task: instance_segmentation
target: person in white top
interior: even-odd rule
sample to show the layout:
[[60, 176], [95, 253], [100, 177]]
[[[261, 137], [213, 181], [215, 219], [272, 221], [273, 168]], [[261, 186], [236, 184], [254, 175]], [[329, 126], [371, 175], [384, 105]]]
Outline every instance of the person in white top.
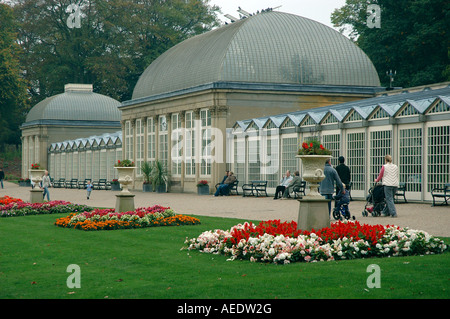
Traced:
[[398, 166], [392, 163], [392, 157], [389, 155], [385, 155], [385, 165], [383, 165], [381, 169], [378, 178], [374, 181], [377, 183], [381, 180], [384, 187], [384, 191], [387, 208], [386, 212], [386, 216], [397, 217], [396, 209], [394, 203], [394, 197], [397, 191], [399, 184], [399, 171]]
[[50, 197], [48, 188], [52, 186], [50, 176], [48, 175], [48, 171], [46, 170], [42, 179], [42, 188], [44, 189], [43, 196], [43, 200], [45, 197], [46, 194], [47, 196], [47, 201], [50, 201]]
[[280, 181], [280, 183], [276, 188], [274, 200], [281, 198], [287, 186], [289, 186], [290, 182], [294, 179], [293, 178], [291, 175], [289, 170], [287, 170], [285, 176], [284, 175]]

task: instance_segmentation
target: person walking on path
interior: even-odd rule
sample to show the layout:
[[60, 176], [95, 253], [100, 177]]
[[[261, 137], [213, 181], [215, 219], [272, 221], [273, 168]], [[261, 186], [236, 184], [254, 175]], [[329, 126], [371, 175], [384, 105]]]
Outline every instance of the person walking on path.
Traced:
[[51, 182], [49, 174], [48, 176], [48, 171], [46, 170], [43, 177], [42, 182], [42, 188], [44, 189], [43, 196], [43, 200], [45, 197], [46, 194], [47, 196], [47, 200], [50, 201], [50, 197], [48, 188], [51, 187]]
[[0, 168], [0, 182], [2, 190], [4, 188], [3, 179], [5, 178], [5, 174], [4, 173], [3, 168]]
[[392, 163], [392, 159], [391, 155], [385, 155], [385, 165], [383, 165], [381, 169], [378, 177], [374, 182], [377, 183], [381, 180], [384, 187], [384, 191], [387, 209], [386, 216], [397, 217], [397, 214], [394, 202], [394, 197], [397, 191], [399, 184], [399, 171], [398, 166]]
[[340, 191], [342, 192], [344, 191], [344, 187], [341, 181], [337, 172], [331, 165], [331, 159], [327, 159], [325, 163], [324, 172], [325, 178], [320, 184], [320, 194], [330, 201], [328, 202], [329, 214], [330, 217], [331, 213], [331, 201], [333, 197], [333, 194], [335, 190], [335, 182]]
[[87, 197], [88, 201], [90, 199], [90, 195], [93, 188], [93, 185], [89, 179], [87, 182], [86, 188], [87, 190]]

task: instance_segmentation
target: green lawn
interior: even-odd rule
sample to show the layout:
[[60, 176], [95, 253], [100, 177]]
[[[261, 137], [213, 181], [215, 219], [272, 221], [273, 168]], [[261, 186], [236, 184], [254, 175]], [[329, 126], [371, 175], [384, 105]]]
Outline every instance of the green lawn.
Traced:
[[[0, 298], [5, 299], [55, 299], [152, 298], [175, 299], [211, 299], [334, 298], [450, 298], [450, 252], [441, 255], [310, 263], [296, 263], [285, 265], [251, 263], [247, 261], [226, 261], [227, 257], [183, 250], [185, 237], [197, 237], [202, 231], [220, 228], [228, 229], [242, 220], [196, 216], [202, 220], [202, 225], [88, 232], [53, 226], [54, 220], [65, 215], [40, 215], [0, 219]], [[369, 275], [367, 268], [372, 263], [381, 267], [381, 288], [367, 288], [366, 281]], [[77, 264], [81, 271], [81, 288], [68, 288], [66, 282], [70, 274], [66, 270], [69, 264]]]

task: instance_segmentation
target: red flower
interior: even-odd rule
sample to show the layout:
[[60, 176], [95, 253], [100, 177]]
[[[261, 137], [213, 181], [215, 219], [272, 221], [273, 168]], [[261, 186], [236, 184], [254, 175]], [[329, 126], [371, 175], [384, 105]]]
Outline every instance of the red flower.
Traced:
[[322, 149], [323, 151], [324, 148], [322, 144], [320, 144], [320, 149]]

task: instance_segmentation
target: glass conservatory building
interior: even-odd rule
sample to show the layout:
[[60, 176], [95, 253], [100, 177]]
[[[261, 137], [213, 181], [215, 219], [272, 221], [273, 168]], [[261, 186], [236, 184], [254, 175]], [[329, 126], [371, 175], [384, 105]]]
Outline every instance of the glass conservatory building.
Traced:
[[108, 182], [118, 177], [114, 165], [118, 160], [122, 160], [122, 131], [112, 133], [106, 133], [102, 135], [87, 137], [89, 138], [80, 138], [52, 143], [48, 149], [49, 174], [56, 180], [63, 178], [68, 181], [75, 177], [79, 181], [86, 179], [90, 179], [94, 182], [100, 179], [107, 179]]
[[[152, 62], [142, 73], [134, 89], [131, 100], [122, 102], [120, 107], [122, 123], [124, 158], [133, 159], [138, 166], [144, 161], [161, 161], [166, 164], [171, 176], [171, 191], [195, 192], [198, 180], [206, 180], [213, 185], [221, 180], [227, 166], [225, 161], [227, 128], [231, 128], [237, 120], [309, 109], [372, 97], [378, 92], [383, 91], [375, 68], [366, 54], [350, 40], [335, 30], [313, 20], [286, 13], [272, 11], [254, 15], [186, 40], [169, 49]], [[138, 167], [134, 186], [138, 188], [143, 179]]]
[[353, 198], [364, 198], [377, 177], [386, 155], [392, 154], [394, 163], [400, 167], [400, 182], [406, 183], [407, 200], [431, 200], [431, 190], [450, 182], [450, 84], [446, 83], [439, 88], [427, 88], [394, 91], [389, 91], [377, 97], [308, 110], [237, 121], [228, 133], [228, 160], [241, 185], [252, 180], [266, 180], [273, 191], [286, 170], [301, 170], [300, 160], [295, 157], [302, 142], [314, 138], [319, 138], [324, 146], [332, 151], [333, 165], [337, 165], [337, 160], [340, 155], [344, 156], [351, 170]]

